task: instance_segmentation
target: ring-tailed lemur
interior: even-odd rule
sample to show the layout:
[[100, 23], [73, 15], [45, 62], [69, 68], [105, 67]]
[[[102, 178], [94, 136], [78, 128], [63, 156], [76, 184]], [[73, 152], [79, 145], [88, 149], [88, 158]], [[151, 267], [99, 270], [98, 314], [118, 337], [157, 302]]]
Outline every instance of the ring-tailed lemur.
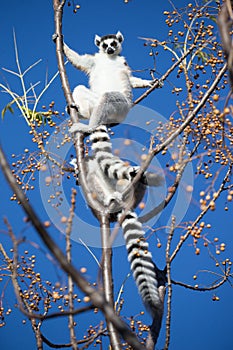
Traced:
[[67, 59], [78, 69], [85, 72], [89, 77], [90, 90], [82, 85], [77, 86], [73, 92], [73, 98], [76, 105], [71, 107], [77, 107], [81, 118], [89, 119], [89, 126], [82, 123], [75, 123], [70, 129], [71, 134], [77, 131], [89, 133], [94, 130], [97, 126], [102, 124], [109, 125], [115, 125], [121, 123], [125, 118], [132, 106], [132, 88], [152, 87], [154, 80], [146, 80], [132, 76], [131, 71], [124, 57], [120, 55], [122, 48], [123, 36], [118, 30], [117, 34], [111, 34], [100, 37], [96, 34], [95, 39], [95, 45], [99, 48], [99, 52], [94, 55], [87, 54], [81, 55], [71, 49], [64, 43], [63, 48]]
[[[157, 268], [152, 261], [152, 256], [148, 248], [148, 244], [145, 240], [143, 228], [135, 212], [129, 210], [125, 213], [123, 209], [129, 205], [134, 209], [141, 200], [143, 196], [147, 185], [154, 186], [160, 186], [162, 183], [162, 177], [156, 174], [148, 172], [144, 173], [133, 191], [133, 198], [128, 194], [126, 198], [122, 198], [122, 193], [136, 175], [139, 169], [139, 166], [129, 166], [118, 157], [112, 154], [112, 147], [106, 126], [100, 125], [90, 136], [92, 152], [92, 156], [86, 157], [87, 180], [89, 188], [95, 199], [107, 208], [112, 207], [111, 214], [112, 221], [118, 220], [122, 222], [123, 233], [126, 244], [131, 269], [139, 291], [145, 305], [153, 317], [153, 323], [151, 327], [153, 337], [159, 334], [163, 311], [163, 298], [165, 282], [165, 273]], [[77, 169], [76, 159], [74, 159], [70, 163]]]

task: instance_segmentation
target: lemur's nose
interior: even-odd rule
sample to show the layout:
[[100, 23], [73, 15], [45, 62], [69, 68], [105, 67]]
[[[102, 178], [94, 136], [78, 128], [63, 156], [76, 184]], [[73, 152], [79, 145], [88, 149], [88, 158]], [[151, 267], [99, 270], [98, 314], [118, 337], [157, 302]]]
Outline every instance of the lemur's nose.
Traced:
[[114, 53], [114, 49], [112, 47], [108, 47], [107, 52], [109, 54], [113, 54]]

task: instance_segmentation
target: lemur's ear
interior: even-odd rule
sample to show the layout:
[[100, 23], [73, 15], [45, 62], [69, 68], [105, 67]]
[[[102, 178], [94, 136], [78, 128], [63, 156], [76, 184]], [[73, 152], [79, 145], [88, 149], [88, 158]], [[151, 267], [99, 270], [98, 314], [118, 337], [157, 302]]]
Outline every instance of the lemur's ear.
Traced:
[[116, 35], [116, 37], [120, 43], [124, 41], [124, 38], [121, 32], [119, 30]]
[[97, 47], [99, 47], [101, 39], [101, 37], [97, 35], [95, 35], [95, 37], [94, 42]]

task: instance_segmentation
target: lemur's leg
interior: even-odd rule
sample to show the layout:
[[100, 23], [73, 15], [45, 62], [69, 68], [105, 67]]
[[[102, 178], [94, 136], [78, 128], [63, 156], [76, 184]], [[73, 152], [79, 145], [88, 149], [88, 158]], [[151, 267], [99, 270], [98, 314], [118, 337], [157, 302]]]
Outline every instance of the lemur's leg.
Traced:
[[76, 87], [75, 88], [72, 95], [75, 103], [82, 118], [85, 119], [90, 119], [91, 116], [94, 108], [98, 102], [98, 96], [89, 89], [87, 88], [83, 85], [80, 85]]
[[89, 125], [94, 128], [102, 124], [108, 125], [121, 123], [126, 117], [131, 107], [131, 103], [122, 93], [113, 91], [114, 92], [106, 92], [102, 97], [98, 105], [93, 111]]
[[89, 157], [86, 163], [87, 169], [88, 169], [87, 176], [87, 182], [89, 186], [89, 189], [95, 199], [106, 206], [108, 206], [113, 202], [118, 203], [118, 208], [122, 200], [122, 194], [119, 192], [115, 191], [113, 187], [111, 186], [111, 182], [107, 179], [106, 179], [101, 170], [99, 167], [98, 162], [90, 157]]
[[126, 117], [131, 107], [131, 101], [125, 97], [122, 93], [113, 91], [114, 92], [108, 92], [103, 95], [93, 110], [90, 118], [89, 125], [87, 125], [80, 123], [75, 124], [71, 127], [70, 132], [72, 133], [78, 131], [84, 132], [86, 133], [90, 133], [96, 129], [96, 127], [102, 124], [107, 125], [114, 125], [121, 123]]

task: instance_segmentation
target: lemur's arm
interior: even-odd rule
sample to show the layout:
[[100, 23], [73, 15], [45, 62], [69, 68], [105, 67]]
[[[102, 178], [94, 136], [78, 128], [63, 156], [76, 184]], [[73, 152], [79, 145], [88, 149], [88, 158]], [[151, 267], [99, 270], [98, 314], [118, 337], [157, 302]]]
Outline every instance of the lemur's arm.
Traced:
[[64, 43], [63, 46], [64, 53], [68, 60], [78, 69], [83, 71], [88, 74], [89, 74], [94, 64], [94, 56], [89, 54], [79, 55], [78, 53], [71, 49]]
[[152, 87], [155, 81], [156, 80], [147, 80], [132, 76], [130, 76], [130, 83], [133, 89], [134, 88], [141, 88]]

